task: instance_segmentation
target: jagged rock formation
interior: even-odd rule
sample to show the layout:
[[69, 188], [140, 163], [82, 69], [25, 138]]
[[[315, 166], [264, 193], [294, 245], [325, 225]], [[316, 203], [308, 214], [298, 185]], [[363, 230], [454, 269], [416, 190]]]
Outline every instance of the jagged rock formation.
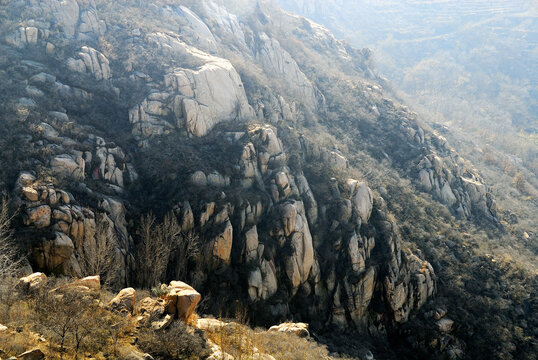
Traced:
[[[31, 234], [32, 266], [43, 271], [80, 276], [84, 245], [96, 237], [97, 219], [105, 224], [105, 233], [118, 236], [114, 255], [122, 267], [116, 277], [117, 284], [132, 285], [136, 282], [138, 234], [136, 221], [142, 208], [154, 206], [159, 214], [173, 210], [183, 233], [199, 239], [199, 251], [188, 260], [188, 280], [198, 292], [211, 295], [209, 308], [215, 312], [239, 299], [249, 306], [261, 324], [292, 318], [318, 326], [354, 327], [380, 333], [405, 321], [436, 292], [434, 269], [420, 253], [414, 254], [408, 248], [382, 198], [354, 171], [361, 166], [349, 156], [354, 149], [314, 138], [317, 131], [328, 138], [336, 126], [328, 120], [340, 94], [326, 84], [345, 84], [365, 122], [352, 118], [341, 127], [359, 142], [369, 140], [400, 172], [462, 217], [485, 216], [496, 221], [495, 202], [477, 173], [436, 135], [421, 129], [415, 115], [385, 97], [368, 64], [369, 51], [357, 51], [336, 40], [326, 29], [261, 2], [252, 12], [236, 17], [225, 7], [209, 0], [200, 2], [173, 1], [164, 7], [69, 0], [31, 1], [19, 24], [5, 23], [12, 30], [5, 41], [0, 80], [7, 79], [7, 72], [14, 73], [25, 92], [7, 100], [6, 107], [28, 129], [27, 146], [33, 150], [34, 160], [11, 186], [21, 206], [26, 229]], [[332, 82], [331, 74], [312, 74], [318, 65], [305, 66], [302, 46], [329, 58], [345, 80]], [[163, 23], [159, 30], [131, 19], [108, 19], [106, 10], [124, 6], [148, 21]], [[119, 295], [111, 306], [131, 311], [133, 295], [131, 290]], [[162, 281], [182, 271], [174, 257], [179, 255], [170, 243], [171, 258]], [[162, 304], [143, 300], [148, 319], [163, 315]], [[289, 46], [288, 31], [302, 47]], [[20, 14], [25, 2], [13, 1]], [[160, 60], [158, 64], [148, 60], [148, 54]], [[178, 308], [168, 313], [184, 317]], [[96, 37], [118, 48], [110, 49]], [[200, 299], [191, 293], [194, 307]], [[35, 57], [24, 51], [35, 48]], [[176, 292], [187, 291], [179, 283]]]

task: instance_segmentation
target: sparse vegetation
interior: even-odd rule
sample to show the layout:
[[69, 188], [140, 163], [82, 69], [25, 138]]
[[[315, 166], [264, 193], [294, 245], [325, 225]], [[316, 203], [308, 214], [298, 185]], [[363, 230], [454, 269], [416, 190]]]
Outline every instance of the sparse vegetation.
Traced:
[[117, 279], [117, 274], [120, 269], [120, 264], [117, 251], [118, 247], [117, 240], [117, 236], [110, 221], [105, 221], [105, 217], [102, 213], [97, 219], [96, 224], [96, 229], [94, 237], [85, 241], [79, 251], [79, 262], [83, 276], [90, 276], [99, 275], [102, 282], [105, 286], [110, 286], [113, 281]]
[[205, 359], [210, 355], [210, 351], [200, 330], [189, 329], [186, 325], [180, 322], [174, 322], [167, 330], [158, 330], [146, 329], [141, 332], [138, 342], [141, 349], [150, 354], [158, 359], [186, 359], [190, 360]]
[[[12, 190], [19, 171], [32, 169], [41, 183], [68, 190], [72, 196], [65, 207], [89, 206], [96, 214], [104, 210], [106, 198], [115, 196], [125, 209], [125, 220], [105, 220], [105, 214], [97, 216], [96, 235], [74, 245], [81, 275], [99, 275], [107, 288], [134, 284], [155, 297], [166, 297], [168, 289], [159, 285], [168, 280], [193, 280], [204, 289], [202, 311], [214, 314], [239, 308], [234, 322], [209, 331], [207, 337], [235, 359], [254, 360], [264, 353], [279, 359], [333, 359], [332, 352], [355, 358], [365, 342], [377, 351], [378, 357], [428, 359], [448, 356], [442, 350], [458, 345], [469, 357], [534, 360], [536, 352], [536, 253], [537, 136], [526, 132], [504, 134], [505, 126], [477, 131], [473, 124], [462, 127], [470, 136], [417, 119], [389, 98], [394, 96], [384, 81], [373, 76], [371, 52], [356, 50], [337, 42], [307, 21], [278, 12], [271, 17], [261, 5], [253, 16], [240, 17], [239, 36], [222, 30], [199, 1], [96, 1], [97, 10], [109, 31], [94, 37], [81, 33], [74, 41], [62, 39], [55, 23], [49, 40], [57, 46], [54, 56], [47, 56], [41, 47], [16, 49], [1, 44], [0, 67], [0, 166], [0, 188]], [[298, 176], [304, 174], [317, 202], [317, 223], [308, 218], [318, 267], [348, 264], [332, 255], [344, 248], [328, 221], [342, 195], [331, 187], [332, 179], [343, 185], [349, 177], [367, 182], [376, 197], [381, 194], [388, 205], [390, 226], [399, 227], [403, 240], [401, 246], [433, 264], [438, 280], [436, 296], [404, 326], [392, 322], [383, 295], [384, 262], [369, 258], [378, 280], [367, 326], [344, 331], [327, 325], [331, 309], [321, 307], [321, 298], [332, 298], [335, 294], [312, 280], [313, 270], [307, 283], [292, 292], [288, 283], [286, 257], [294, 252], [278, 226], [279, 201], [273, 198], [274, 174], [280, 171], [289, 172], [290, 189], [298, 186]], [[0, 357], [14, 356], [38, 346], [51, 358], [134, 358], [140, 349], [159, 359], [197, 359], [209, 356], [207, 338], [191, 326], [176, 322], [164, 330], [136, 327], [137, 312], [125, 318], [105, 308], [111, 293], [91, 294], [60, 290], [65, 280], [55, 279], [34, 297], [14, 293], [19, 243], [34, 269], [39, 266], [31, 251], [39, 243], [49, 244], [58, 227], [39, 228], [23, 225], [22, 217], [12, 217], [5, 200], [0, 209], [0, 324], [8, 325], [8, 333], [0, 333]], [[265, 109], [258, 118], [220, 123], [204, 138], [195, 138], [181, 128], [142, 140], [132, 136], [128, 110], [150, 95], [163, 96], [163, 75], [178, 68], [197, 68], [201, 60], [153, 43], [149, 36], [161, 31], [177, 41], [193, 41], [182, 29], [185, 19], [173, 15], [180, 3], [196, 9], [220, 43], [215, 55], [229, 59], [238, 70], [251, 105]], [[429, 150], [445, 152], [446, 158], [461, 157], [454, 151], [440, 148], [431, 134], [435, 129], [482, 170], [498, 203], [501, 220], [495, 227], [479, 218], [458, 220], [453, 211], [416, 187], [417, 163]], [[435, 60], [407, 70], [405, 82], [429, 88], [419, 102], [432, 102], [436, 108], [425, 119], [456, 110], [461, 125], [478, 114], [462, 97], [446, 104], [439, 102], [440, 92], [457, 77], [471, 93], [480, 81], [470, 81], [462, 68], [442, 65]], [[260, 33], [277, 39], [312, 84], [318, 103], [310, 109], [293, 96], [281, 78], [265, 74], [259, 60]], [[253, 170], [252, 187], [242, 185], [238, 162], [253, 130], [268, 121], [284, 144], [286, 155], [270, 154], [265, 144], [258, 146], [252, 159], [253, 169], [266, 159], [267, 171]], [[98, 82], [89, 75], [64, 71], [65, 59], [76, 54], [82, 44], [96, 47], [111, 61], [114, 80]], [[131, 165], [137, 172], [123, 172], [126, 187], [116, 186], [91, 171], [104, 163], [92, 153], [97, 136], [103, 137], [120, 172]], [[55, 176], [49, 165], [52, 156], [72, 152], [85, 155], [85, 179], [81, 183]], [[291, 314], [312, 323], [314, 340], [249, 327], [273, 322]], [[258, 225], [251, 253], [275, 273], [278, 291], [267, 299], [260, 300], [268, 285], [259, 263], [252, 259], [245, 263], [244, 230]], [[58, 81], [41, 87], [45, 95], [36, 97], [33, 109], [17, 108], [17, 101], [28, 95], [29, 78], [43, 71], [54, 73]], [[224, 224], [212, 225], [217, 214], [232, 226], [229, 260], [219, 261], [210, 247]], [[339, 170], [305, 151], [305, 139], [314, 145], [343, 153], [349, 165]], [[42, 123], [52, 109], [68, 112], [70, 121], [54, 126], [63, 140], [47, 140]], [[231, 184], [221, 187], [194, 187], [188, 180], [193, 171], [225, 175]], [[402, 140], [400, 124], [406, 116], [426, 130], [425, 143], [411, 144]], [[439, 336], [429, 313], [442, 306], [456, 323], [452, 334]], [[497, 97], [501, 105], [512, 101], [521, 84], [522, 98], [527, 98], [526, 83], [512, 83], [501, 77], [504, 84]], [[188, 199], [194, 213], [193, 230], [182, 231], [176, 210]], [[55, 88], [61, 82], [89, 93], [86, 100], [62, 99]], [[1, 0], [0, 18], [24, 18], [26, 3], [8, 9], [9, 2]], [[215, 214], [205, 227], [197, 220], [207, 202], [214, 202]], [[508, 111], [500, 113], [488, 105], [485, 116], [492, 116], [491, 124], [502, 124]], [[279, 95], [293, 111], [293, 119], [283, 118]], [[360, 235], [377, 237], [381, 229], [364, 225]], [[0, 23], [0, 34], [18, 27], [14, 21]], [[304, 200], [306, 195], [294, 193], [287, 201]], [[119, 226], [126, 227], [128, 234], [118, 240]], [[181, 122], [170, 114], [162, 117], [170, 123]], [[332, 275], [320, 270], [321, 284]], [[440, 53], [435, 56], [444, 61], [450, 54]], [[251, 299], [251, 280], [257, 286]], [[67, 237], [74, 229], [65, 224]], [[118, 272], [126, 275], [115, 284]], [[511, 113], [521, 103], [510, 104]], [[341, 298], [350, 296], [342, 287]], [[421, 87], [407, 89], [417, 94]], [[87, 137], [89, 128], [96, 136]]]
[[[16, 274], [21, 265], [21, 261], [17, 257], [17, 248], [13, 241], [12, 235], [11, 222], [14, 216], [10, 212], [8, 199], [4, 197], [1, 201], [0, 208], [0, 287], [2, 287], [4, 281]], [[0, 299], [3, 292], [0, 288]]]

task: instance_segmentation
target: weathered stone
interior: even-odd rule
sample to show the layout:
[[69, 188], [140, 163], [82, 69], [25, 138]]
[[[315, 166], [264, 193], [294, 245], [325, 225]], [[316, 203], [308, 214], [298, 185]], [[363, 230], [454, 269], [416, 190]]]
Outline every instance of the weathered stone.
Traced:
[[256, 269], [256, 270], [250, 272], [248, 279], [248, 286], [249, 284], [248, 292], [249, 296], [252, 301], [254, 301], [262, 297], [263, 291], [263, 282], [262, 275], [260, 269]]
[[222, 321], [216, 319], [208, 318], [199, 318], [196, 323], [196, 327], [201, 330], [207, 331], [215, 333], [224, 328], [229, 325], [228, 324]]
[[42, 205], [34, 208], [30, 208], [26, 210], [26, 216], [27, 214], [26, 223], [28, 225], [33, 225], [37, 228], [44, 228], [50, 226], [51, 222], [51, 208], [47, 205]]
[[369, 267], [366, 272], [356, 284], [350, 284], [346, 281], [345, 285], [347, 290], [352, 295], [352, 300], [347, 305], [350, 311], [350, 316], [357, 326], [361, 325], [373, 295], [375, 283], [375, 277], [376, 273], [374, 267]]
[[168, 314], [164, 317], [164, 318], [158, 321], [154, 321], [151, 325], [151, 329], [155, 331], [159, 331], [164, 330], [170, 326], [174, 319], [174, 317]]
[[245, 234], [245, 258], [247, 262], [256, 260], [258, 256], [258, 248], [259, 244], [258, 239], [257, 227], [253, 226], [252, 228], [248, 230]]
[[207, 180], [207, 178], [204, 172], [200, 171], [197, 171], [190, 176], [190, 181], [193, 185], [201, 187], [206, 187], [208, 183]]
[[25, 198], [30, 201], [34, 202], [38, 201], [39, 197], [38, 193], [35, 189], [28, 187], [23, 187], [22, 189], [22, 193]]
[[39, 349], [34, 349], [23, 353], [17, 356], [17, 359], [28, 360], [44, 360], [45, 358], [45, 354]]
[[441, 196], [443, 203], [444, 203], [450, 206], [455, 204], [457, 201], [456, 197], [455, 197], [449, 184], [446, 182], [443, 187], [441, 191]]
[[291, 255], [286, 260], [286, 273], [291, 282], [294, 289], [295, 289], [301, 284], [307, 281], [314, 261], [314, 255], [312, 239], [305, 220], [304, 228], [302, 232], [294, 232], [289, 243], [292, 250]]
[[132, 288], [125, 288], [118, 293], [109, 303], [108, 306], [115, 311], [131, 313], [131, 315], [134, 311], [136, 299], [136, 290]]
[[40, 289], [46, 284], [47, 280], [47, 276], [45, 274], [37, 272], [39, 273], [34, 273], [26, 277], [21, 278], [16, 286], [26, 292], [32, 292]]
[[350, 239], [349, 242], [348, 250], [350, 258], [353, 271], [358, 273], [362, 272], [365, 268], [365, 257], [364, 249], [359, 247], [359, 241], [358, 243], [359, 237], [354, 232], [353, 235]]
[[95, 276], [91, 276], [83, 278], [84, 279], [77, 280], [72, 284], [74, 284], [86, 287], [92, 291], [99, 292], [101, 289], [100, 278], [99, 274]]
[[229, 263], [231, 254], [233, 238], [233, 228], [230, 221], [227, 222], [224, 229], [221, 234], [216, 237], [213, 241], [213, 246], [212, 255], [221, 260], [225, 263]]
[[214, 58], [196, 70], [186, 69], [179, 69], [172, 73], [165, 76], [166, 86], [184, 96], [181, 102], [181, 114], [175, 115], [184, 118], [187, 129], [193, 136], [204, 136], [219, 122], [224, 121], [254, 117], [254, 113], [247, 100], [239, 75], [228, 60]]
[[277, 173], [275, 177], [275, 180], [280, 192], [284, 198], [288, 196], [291, 192], [291, 188], [290, 188], [288, 176], [284, 172], [280, 171], [282, 172]]
[[309, 337], [310, 335], [308, 328], [308, 324], [304, 323], [281, 323], [283, 324], [273, 326], [269, 328], [270, 333], [271, 332], [282, 332], [296, 335], [300, 337]]
[[295, 231], [296, 227], [297, 211], [296, 207], [292, 204], [290, 203], [286, 203], [288, 204], [285, 204], [281, 211], [281, 213], [283, 224], [284, 232], [285, 236], [287, 236], [291, 235], [291, 233]]
[[194, 215], [191, 207], [189, 202], [185, 201], [183, 204], [181, 211], [182, 211], [182, 216], [181, 225], [182, 231], [187, 232], [193, 229], [194, 227]]
[[[61, 268], [66, 268], [63, 265], [70, 262], [74, 254], [74, 245], [70, 237], [60, 232], [56, 232], [54, 240], [50, 241], [44, 243], [43, 248], [44, 257], [45, 263], [45, 267], [51, 271], [57, 271]], [[79, 265], [71, 264], [75, 266]], [[76, 273], [71, 275], [77, 275]]]
[[78, 55], [80, 59], [69, 58], [67, 61], [67, 66], [69, 70], [76, 72], [85, 73], [87, 72], [91, 74], [98, 80], [108, 80], [111, 76], [111, 72], [108, 59], [103, 54], [92, 48], [84, 45]]
[[448, 333], [451, 332], [454, 322], [454, 321], [450, 319], [445, 317], [436, 322], [436, 325], [439, 331], [444, 333]]
[[370, 217], [373, 207], [373, 195], [371, 190], [366, 184], [362, 182], [358, 182], [357, 180], [349, 179], [346, 184], [352, 195], [352, 200], [354, 209], [361, 218], [363, 223], [367, 223]]
[[168, 287], [169, 293], [165, 295], [166, 305], [166, 312], [181, 320], [186, 322], [194, 312], [201, 298], [200, 294], [190, 286], [180, 281], [172, 281]]
[[82, 158], [75, 159], [71, 156], [66, 154], [56, 156], [51, 160], [50, 164], [52, 171], [56, 174], [64, 177], [71, 178], [78, 180], [83, 180], [85, 176], [84, 172], [85, 168], [85, 164]]

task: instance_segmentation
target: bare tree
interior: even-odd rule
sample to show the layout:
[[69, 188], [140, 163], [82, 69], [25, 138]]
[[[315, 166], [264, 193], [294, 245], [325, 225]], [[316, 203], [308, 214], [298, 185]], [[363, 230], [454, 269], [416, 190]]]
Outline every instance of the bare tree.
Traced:
[[64, 287], [60, 287], [52, 290], [48, 289], [38, 294], [34, 301], [36, 313], [36, 325], [51, 341], [51, 346], [58, 346], [61, 358], [74, 356], [76, 360], [82, 351], [96, 351], [106, 345], [108, 338], [108, 330], [112, 321], [116, 316], [103, 308], [94, 296], [84, 292], [80, 292], [75, 288]]
[[138, 246], [137, 257], [139, 268], [139, 281], [142, 286], [148, 288], [157, 285], [165, 273], [168, 265], [171, 250], [178, 240], [181, 235], [181, 228], [174, 213], [167, 213], [162, 224], [156, 224], [156, 217], [151, 213], [141, 217], [138, 233], [140, 237], [140, 242]]
[[[86, 319], [85, 314], [91, 301], [83, 294], [72, 291], [69, 291], [61, 295], [45, 292], [39, 300], [37, 308], [38, 321], [43, 327], [42, 331], [54, 339], [59, 346], [60, 359], [63, 358], [69, 344], [74, 337], [75, 333], [81, 330], [82, 319]], [[82, 341], [79, 332], [79, 338], [75, 342]]]
[[200, 252], [200, 243], [198, 235], [197, 235], [192, 232], [187, 233], [183, 233], [179, 236], [175, 245], [175, 249], [176, 251], [174, 255], [175, 263], [175, 279], [178, 280], [184, 279], [187, 275], [189, 261], [193, 260]]
[[104, 215], [99, 215], [96, 220], [96, 232], [94, 237], [84, 242], [79, 252], [79, 262], [83, 275], [88, 276], [99, 275], [104, 285], [110, 285], [116, 278], [121, 265], [118, 259], [117, 249], [118, 243], [117, 236], [111, 223], [107, 219]]
[[20, 267], [21, 261], [17, 259], [17, 251], [15, 246], [12, 241], [12, 231], [10, 225], [14, 215], [10, 215], [8, 198], [3, 198], [0, 207], [0, 281], [5, 280], [6, 278], [14, 276], [17, 271]]

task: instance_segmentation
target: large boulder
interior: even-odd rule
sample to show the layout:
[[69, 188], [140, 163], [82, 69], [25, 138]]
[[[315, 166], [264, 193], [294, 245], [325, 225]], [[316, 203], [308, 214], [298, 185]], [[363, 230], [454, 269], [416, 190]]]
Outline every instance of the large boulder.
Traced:
[[56, 175], [67, 178], [72, 178], [76, 180], [83, 180], [85, 176], [84, 169], [85, 171], [85, 164], [84, 160], [80, 157], [74, 157], [70, 155], [66, 154], [56, 156], [50, 160], [50, 165], [52, 170]]
[[[76, 259], [73, 259], [74, 255], [74, 244], [70, 237], [61, 232], [56, 232], [54, 239], [43, 242], [42, 247], [40, 252], [37, 252], [36, 259], [40, 267], [56, 273], [68, 274], [76, 276], [80, 274], [80, 269], [77, 262], [75, 265]], [[73, 273], [72, 273], [68, 270], [73, 270]]]
[[26, 360], [43, 360], [45, 359], [45, 355], [42, 350], [38, 349], [34, 349], [25, 352], [17, 356], [17, 359]]
[[269, 328], [270, 333], [271, 332], [280, 332], [292, 334], [296, 335], [300, 337], [309, 337], [310, 335], [308, 328], [308, 324], [304, 323], [281, 323], [283, 324], [273, 326]]
[[74, 284], [87, 287], [89, 290], [97, 292], [101, 291], [100, 276], [98, 275], [94, 276], [91, 276], [83, 278], [84, 279], [77, 280], [72, 284]]
[[164, 78], [168, 88], [172, 88], [184, 97], [181, 103], [182, 114], [175, 114], [183, 116], [188, 132], [195, 136], [204, 136], [219, 122], [228, 120], [254, 118], [254, 113], [248, 102], [241, 80], [236, 70], [228, 60], [214, 58], [197, 70], [185, 69], [179, 69]]
[[373, 207], [373, 195], [371, 190], [364, 182], [360, 182], [356, 180], [349, 179], [346, 184], [352, 196], [353, 207], [356, 212], [360, 217], [363, 223], [367, 223], [371, 215]]
[[132, 288], [123, 289], [109, 302], [108, 307], [116, 311], [124, 313], [126, 312], [132, 314], [134, 311], [136, 299], [136, 290]]
[[181, 320], [186, 322], [194, 312], [196, 307], [201, 299], [201, 295], [193, 288], [187, 284], [180, 281], [172, 281], [168, 287], [168, 293], [165, 297], [166, 303], [166, 312]]
[[26, 211], [25, 225], [33, 225], [39, 229], [44, 228], [50, 226], [51, 222], [51, 208], [47, 205], [43, 205], [32, 208], [28, 208]]
[[38, 272], [22, 278], [19, 281], [16, 287], [21, 290], [25, 292], [33, 292], [38, 290], [45, 285], [47, 281], [47, 277], [45, 274]]
[[100, 52], [88, 46], [83, 46], [78, 54], [79, 59], [69, 58], [67, 61], [67, 68], [72, 71], [82, 73], [88, 73], [94, 76], [96, 80], [106, 80], [111, 78], [111, 73], [109, 60]]

